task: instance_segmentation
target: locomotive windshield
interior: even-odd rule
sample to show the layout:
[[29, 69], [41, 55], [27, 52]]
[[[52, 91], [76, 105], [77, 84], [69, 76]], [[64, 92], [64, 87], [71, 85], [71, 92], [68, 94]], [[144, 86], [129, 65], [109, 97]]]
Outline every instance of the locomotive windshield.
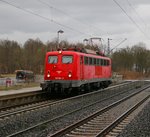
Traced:
[[56, 56], [49, 56], [48, 59], [48, 63], [55, 64], [57, 63], [58, 59], [58, 57]]
[[69, 63], [72, 63], [73, 59], [73, 56], [63, 56], [62, 59], [62, 63], [67, 63], [65, 64]]

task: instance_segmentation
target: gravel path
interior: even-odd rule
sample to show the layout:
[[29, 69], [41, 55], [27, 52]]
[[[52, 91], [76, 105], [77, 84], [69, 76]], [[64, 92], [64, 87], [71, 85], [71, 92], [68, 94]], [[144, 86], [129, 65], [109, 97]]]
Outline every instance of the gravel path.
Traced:
[[131, 123], [126, 126], [126, 128], [121, 132], [123, 133], [119, 133], [121, 134], [116, 137], [150, 137], [150, 101], [139, 114], [133, 119]]

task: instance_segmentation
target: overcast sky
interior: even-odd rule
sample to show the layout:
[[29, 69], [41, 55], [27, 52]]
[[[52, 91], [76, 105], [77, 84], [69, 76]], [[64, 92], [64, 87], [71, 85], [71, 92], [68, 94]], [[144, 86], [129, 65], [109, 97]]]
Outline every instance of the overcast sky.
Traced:
[[150, 48], [150, 0], [31, 0], [0, 0], [0, 39], [6, 39], [18, 41], [19, 43], [23, 43], [30, 38], [36, 39], [37, 38], [44, 42], [51, 41], [57, 38], [57, 33], [60, 29], [64, 31], [64, 33], [60, 35], [60, 40], [66, 40], [69, 42], [77, 43], [78, 42], [83, 42], [84, 39], [88, 39], [94, 37], [102, 38], [104, 44], [107, 44], [107, 38], [113, 39], [110, 42], [111, 48], [113, 48], [126, 38], [128, 39], [122, 43], [119, 47], [131, 46], [140, 42], [144, 42], [149, 50]]

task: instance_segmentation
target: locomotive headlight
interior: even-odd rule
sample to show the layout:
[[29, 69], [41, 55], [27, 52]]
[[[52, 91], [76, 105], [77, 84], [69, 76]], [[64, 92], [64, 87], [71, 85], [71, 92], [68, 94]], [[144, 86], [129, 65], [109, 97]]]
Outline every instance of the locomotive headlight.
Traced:
[[60, 55], [62, 52], [61, 50], [58, 51]]
[[69, 72], [68, 77], [71, 78], [72, 76], [71, 72], [70, 74]]
[[48, 79], [50, 76], [50, 74], [47, 74]]
[[50, 75], [50, 71], [49, 70], [47, 76], [49, 79]]

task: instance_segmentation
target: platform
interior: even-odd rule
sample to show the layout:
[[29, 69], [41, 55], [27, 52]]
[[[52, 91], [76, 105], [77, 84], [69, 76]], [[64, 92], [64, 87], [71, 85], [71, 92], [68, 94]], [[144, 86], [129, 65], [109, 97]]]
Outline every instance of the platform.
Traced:
[[21, 93], [33, 92], [34, 91], [41, 90], [41, 87], [31, 87], [29, 88], [24, 88], [16, 90], [10, 90], [0, 91], [0, 97], [3, 96], [11, 95]]

